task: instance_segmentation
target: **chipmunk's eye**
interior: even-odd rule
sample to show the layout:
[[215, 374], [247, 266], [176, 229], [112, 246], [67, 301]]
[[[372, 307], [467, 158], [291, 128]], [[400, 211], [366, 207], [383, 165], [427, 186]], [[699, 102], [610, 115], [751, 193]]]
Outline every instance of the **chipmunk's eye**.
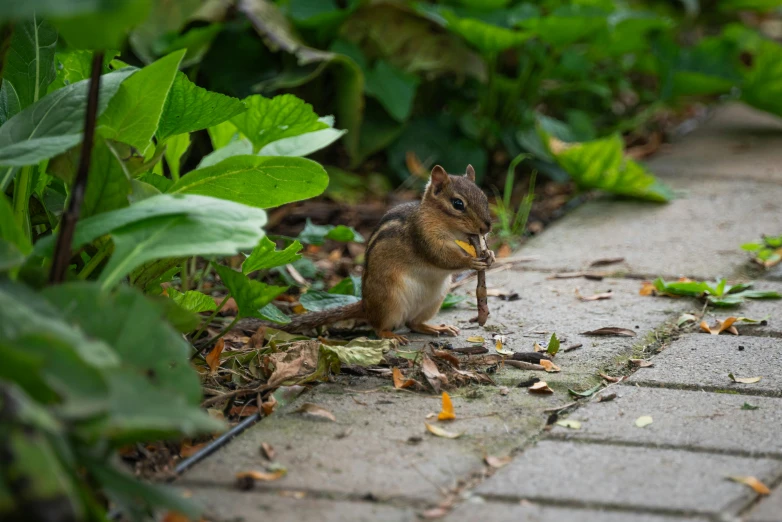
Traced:
[[464, 211], [465, 207], [464, 203], [461, 199], [457, 198], [453, 198], [452, 200], [452, 204], [455, 209], [459, 211]]

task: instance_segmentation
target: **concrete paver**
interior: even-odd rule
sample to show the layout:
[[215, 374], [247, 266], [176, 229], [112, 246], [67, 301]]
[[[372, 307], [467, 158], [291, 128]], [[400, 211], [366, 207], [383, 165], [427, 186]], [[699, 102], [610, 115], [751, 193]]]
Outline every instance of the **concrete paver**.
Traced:
[[460, 506], [451, 514], [445, 518], [445, 522], [473, 522], [479, 520], [484, 520], [494, 522], [639, 522], [707, 522], [706, 518], [698, 516], [685, 517], [675, 516], [671, 517], [667, 516], [643, 513], [639, 514], [623, 511], [612, 511], [596, 509], [562, 508], [550, 504], [544, 505], [537, 505], [526, 501], [523, 505], [517, 502], [489, 502], [480, 503], [466, 503]]
[[777, 487], [770, 496], [761, 500], [750, 513], [747, 518], [747, 522], [779, 522], [782, 518], [782, 487]]
[[[581, 422], [581, 429], [575, 430], [555, 425], [552, 434], [564, 438], [625, 442], [655, 446], [670, 446], [715, 451], [729, 451], [749, 454], [782, 456], [782, 438], [776, 430], [768, 429], [772, 425], [782, 426], [782, 398], [750, 397], [706, 392], [620, 386], [611, 387], [610, 392], [617, 394], [617, 398], [609, 402], [592, 402], [567, 417]], [[653, 423], [642, 429], [635, 426], [634, 420], [645, 415], [653, 417]], [[759, 408], [755, 410], [742, 410], [745, 403]], [[649, 370], [645, 368], [637, 370], [641, 374]]]
[[713, 514], [740, 509], [756, 495], [745, 486], [726, 480], [728, 476], [749, 475], [770, 483], [782, 474], [782, 462], [768, 459], [758, 459], [672, 450], [571, 442], [543, 441], [528, 450], [481, 485], [476, 492], [481, 495], [542, 501], [547, 503], [574, 502], [670, 512], [691, 512], [695, 514]]
[[[644, 369], [635, 373], [627, 382], [675, 387], [683, 385], [694, 388], [715, 389], [739, 393], [764, 393], [782, 396], [782, 344], [778, 339], [744, 336], [711, 335], [704, 333], [683, 335], [654, 359], [654, 367]], [[728, 376], [730, 372], [737, 378], [762, 377], [759, 382], [751, 384], [741, 384], [732, 382]]]

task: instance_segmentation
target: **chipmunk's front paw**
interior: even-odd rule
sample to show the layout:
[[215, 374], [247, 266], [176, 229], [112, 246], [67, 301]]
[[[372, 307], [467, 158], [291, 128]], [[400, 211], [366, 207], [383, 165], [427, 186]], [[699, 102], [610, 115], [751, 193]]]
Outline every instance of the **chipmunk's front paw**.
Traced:
[[490, 266], [486, 260], [478, 258], [470, 258], [470, 269], [478, 271], [485, 270]]
[[440, 334], [449, 336], [453, 337], [457, 336], [460, 332], [459, 328], [455, 326], [451, 325], [446, 325], [444, 324], [434, 328], [436, 328]]
[[495, 253], [491, 250], [487, 250], [487, 255], [485, 259], [487, 266], [491, 266], [496, 262], [496, 258]]

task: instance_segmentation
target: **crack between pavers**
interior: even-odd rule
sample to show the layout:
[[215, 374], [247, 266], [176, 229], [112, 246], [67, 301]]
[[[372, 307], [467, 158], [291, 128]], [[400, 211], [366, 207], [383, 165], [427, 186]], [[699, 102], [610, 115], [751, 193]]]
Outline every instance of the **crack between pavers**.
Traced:
[[732, 388], [728, 390], [727, 387], [714, 386], [710, 385], [700, 385], [677, 383], [673, 383], [639, 380], [641, 381], [623, 382], [618, 384], [626, 386], [636, 386], [650, 388], [659, 388], [675, 390], [698, 391], [731, 395], [754, 396], [777, 398], [782, 397], [782, 390], [778, 391], [766, 390], [754, 390], [747, 388]]
[[649, 449], [670, 450], [692, 453], [718, 455], [757, 459], [762, 458], [782, 461], [782, 452], [770, 451], [753, 451], [712, 447], [699, 447], [686, 444], [664, 443], [659, 443], [625, 440], [611, 440], [589, 435], [561, 433], [551, 433], [542, 439], [557, 442], [567, 442], [611, 446], [632, 447]]
[[[768, 497], [763, 495], [757, 495], [756, 497], [745, 503], [745, 505], [739, 509], [734, 510], [742, 520], [753, 511], [756, 506], [763, 502]], [[778, 474], [774, 480], [770, 481], [767, 485], [773, 493], [778, 488], [782, 488], [782, 473]]]

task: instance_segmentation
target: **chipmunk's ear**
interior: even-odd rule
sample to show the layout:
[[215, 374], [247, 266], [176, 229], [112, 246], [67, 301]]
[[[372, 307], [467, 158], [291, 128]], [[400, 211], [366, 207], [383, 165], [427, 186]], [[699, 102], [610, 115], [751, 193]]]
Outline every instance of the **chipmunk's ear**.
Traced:
[[475, 182], [476, 177], [475, 175], [475, 171], [472, 165], [468, 165], [466, 169], [466, 176], [470, 181]]
[[442, 190], [444, 188], [449, 185], [450, 179], [448, 175], [444, 169], [439, 165], [435, 165], [431, 172], [430, 179], [427, 189], [431, 188], [431, 189], [435, 195], [439, 194]]

